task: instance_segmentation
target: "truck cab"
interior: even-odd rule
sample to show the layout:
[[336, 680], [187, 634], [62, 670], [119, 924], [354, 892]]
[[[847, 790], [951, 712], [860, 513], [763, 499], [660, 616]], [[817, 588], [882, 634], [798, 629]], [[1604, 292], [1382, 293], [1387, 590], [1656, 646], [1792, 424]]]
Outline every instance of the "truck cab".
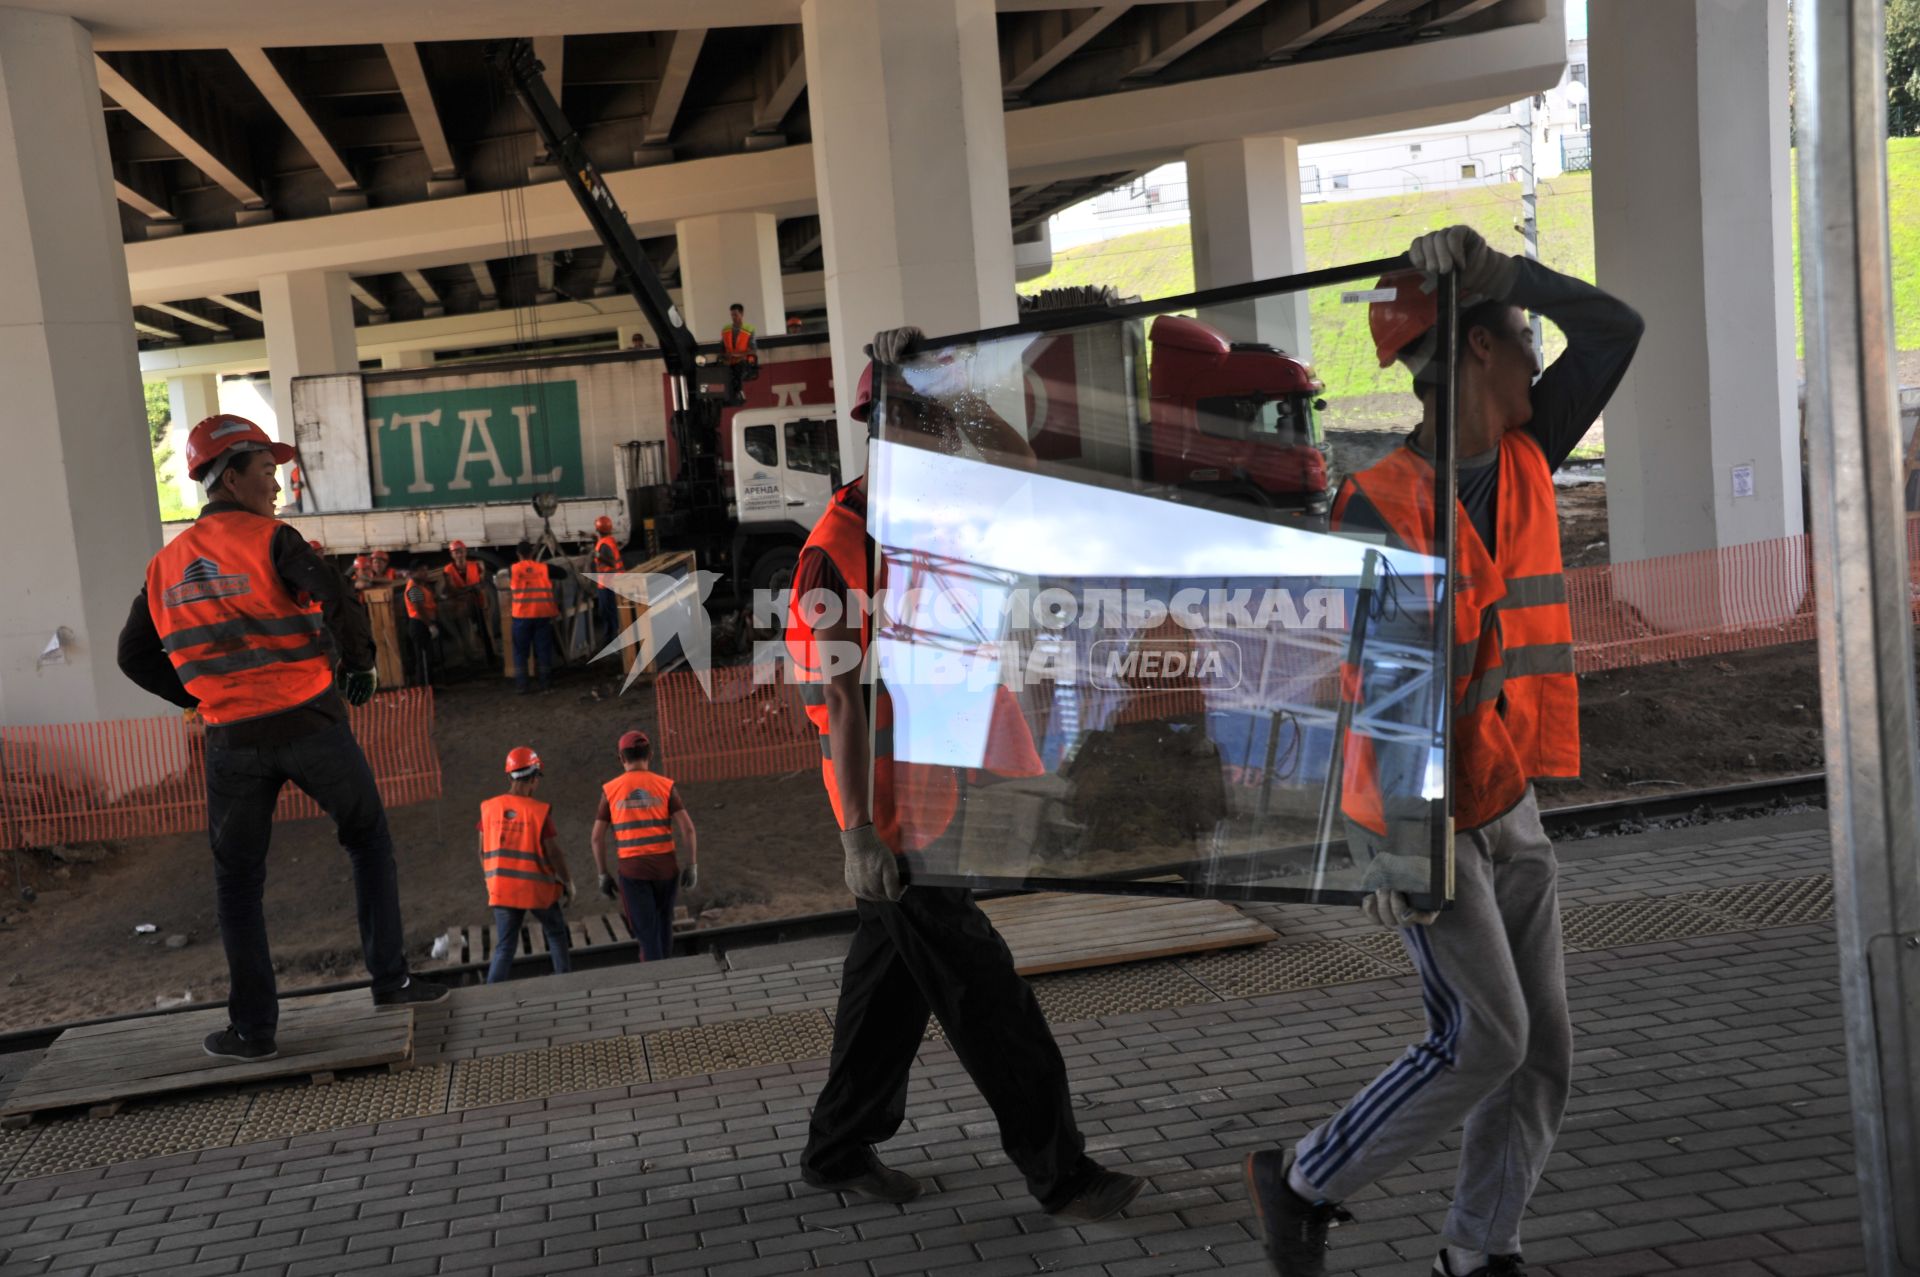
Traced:
[[[729, 432], [732, 500], [737, 527], [734, 561], [740, 565], [749, 589], [777, 591], [789, 585], [800, 549], [815, 524], [823, 516], [833, 492], [845, 482], [840, 419], [834, 404], [747, 409], [733, 412]], [[865, 467], [855, 464], [854, 474]]]

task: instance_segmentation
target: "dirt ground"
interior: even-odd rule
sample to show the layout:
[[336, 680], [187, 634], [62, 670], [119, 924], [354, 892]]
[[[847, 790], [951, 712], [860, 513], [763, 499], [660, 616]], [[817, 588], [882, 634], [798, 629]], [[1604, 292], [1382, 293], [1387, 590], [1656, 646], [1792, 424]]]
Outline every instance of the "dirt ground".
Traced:
[[[190, 991], [196, 1003], [224, 999], [224, 966], [214, 916], [210, 861], [202, 834], [67, 849], [14, 854], [0, 906], [0, 1030], [141, 1009]], [[653, 730], [653, 695], [642, 686], [620, 696], [617, 683], [575, 672], [558, 678], [552, 695], [521, 698], [496, 679], [455, 683], [439, 696], [436, 731], [445, 785], [441, 798], [391, 811], [410, 955], [419, 960], [446, 929], [488, 918], [473, 832], [478, 803], [501, 789], [501, 759], [512, 744], [530, 744], [541, 754], [546, 775], [540, 797], [554, 803], [557, 826], [580, 890], [575, 915], [614, 911], [594, 891], [588, 834], [600, 784], [618, 771], [613, 742], [630, 726]], [[1584, 766], [1580, 781], [1542, 784], [1544, 802], [1564, 805], [1815, 771], [1822, 763], [1816, 655], [1810, 643], [1585, 676], [1581, 681]], [[684, 902], [706, 926], [846, 907], [832, 820], [815, 772], [682, 787], [700, 834], [702, 883]], [[276, 830], [267, 899], [268, 923], [284, 988], [356, 977], [360, 974], [348, 863], [325, 820], [286, 823]], [[1605, 488], [1596, 482], [1560, 490], [1567, 565], [1606, 561]]]

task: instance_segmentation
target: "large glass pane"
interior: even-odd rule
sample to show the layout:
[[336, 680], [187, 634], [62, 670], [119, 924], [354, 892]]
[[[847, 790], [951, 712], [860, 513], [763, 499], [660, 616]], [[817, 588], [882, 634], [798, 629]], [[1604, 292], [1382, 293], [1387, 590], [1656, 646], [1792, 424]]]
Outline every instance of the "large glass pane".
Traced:
[[[1449, 895], [1445, 746], [1445, 562], [1432, 549], [1433, 471], [1397, 456], [1424, 410], [1408, 389], [1384, 395], [1370, 347], [1348, 413], [1311, 362], [1283, 350], [1315, 343], [1350, 367], [1353, 310], [1379, 298], [1368, 279], [1193, 311], [1100, 318], [1068, 327], [940, 344], [883, 377], [869, 457], [869, 526], [876, 548], [872, 728], [916, 882], [1204, 894], [1234, 898], [1338, 899], [1387, 884], [1431, 902]], [[1329, 518], [1337, 485], [1372, 466], [1366, 489], [1379, 508], [1365, 524]]]

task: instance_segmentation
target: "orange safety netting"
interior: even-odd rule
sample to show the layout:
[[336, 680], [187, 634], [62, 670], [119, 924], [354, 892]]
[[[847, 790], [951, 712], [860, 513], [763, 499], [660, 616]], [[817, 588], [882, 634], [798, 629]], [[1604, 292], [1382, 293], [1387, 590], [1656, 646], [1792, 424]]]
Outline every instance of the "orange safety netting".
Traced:
[[711, 669], [712, 698], [689, 671], [678, 671], [658, 677], [654, 684], [661, 741], [660, 771], [680, 781], [719, 780], [818, 768], [820, 760], [819, 732], [806, 716], [796, 686], [789, 682], [755, 682], [755, 666]]
[[[185, 832], [206, 827], [205, 730], [201, 723], [165, 718], [0, 728], [0, 849]], [[441, 791], [440, 765], [432, 736], [434, 708], [430, 690], [413, 688], [382, 694], [368, 705], [350, 710], [351, 727], [367, 757], [386, 805], [396, 806], [436, 797]], [[290, 784], [282, 793], [275, 819], [301, 819], [323, 814], [311, 798]]]

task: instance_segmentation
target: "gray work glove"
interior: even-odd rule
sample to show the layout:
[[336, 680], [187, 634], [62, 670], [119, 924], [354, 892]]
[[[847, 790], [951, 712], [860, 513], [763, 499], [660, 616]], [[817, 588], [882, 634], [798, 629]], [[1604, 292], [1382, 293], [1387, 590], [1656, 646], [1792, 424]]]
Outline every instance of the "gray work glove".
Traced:
[[379, 682], [376, 668], [361, 670], [340, 670], [336, 675], [336, 685], [340, 693], [350, 706], [363, 706], [369, 702], [378, 690]]
[[878, 836], [871, 823], [841, 832], [841, 840], [845, 856], [844, 878], [849, 891], [858, 899], [874, 902], [899, 900], [904, 892], [895, 855]]
[[610, 900], [617, 899], [619, 893], [615, 881], [611, 875], [600, 873], [598, 883], [601, 894]]
[[1517, 278], [1518, 258], [1493, 249], [1476, 230], [1463, 224], [1419, 236], [1409, 245], [1408, 254], [1412, 266], [1430, 276], [1422, 288], [1430, 293], [1436, 285], [1435, 275], [1456, 271], [1463, 306], [1470, 300], [1505, 301]]
[[1384, 929], [1395, 930], [1414, 925], [1426, 926], [1432, 923], [1439, 917], [1439, 912], [1414, 910], [1405, 894], [1399, 891], [1382, 887], [1363, 899], [1360, 906], [1363, 915], [1373, 924]]
[[904, 326], [877, 332], [870, 347], [872, 358], [878, 363], [884, 365], [898, 365], [915, 353], [915, 347], [924, 340], [924, 333], [916, 327]]
[[572, 905], [575, 895], [574, 885], [571, 880], [562, 884], [563, 888], [561, 900], [562, 907], [567, 907]]
[[699, 880], [699, 873], [697, 864], [690, 864], [681, 870], [679, 885], [681, 890], [690, 892], [697, 888]]

